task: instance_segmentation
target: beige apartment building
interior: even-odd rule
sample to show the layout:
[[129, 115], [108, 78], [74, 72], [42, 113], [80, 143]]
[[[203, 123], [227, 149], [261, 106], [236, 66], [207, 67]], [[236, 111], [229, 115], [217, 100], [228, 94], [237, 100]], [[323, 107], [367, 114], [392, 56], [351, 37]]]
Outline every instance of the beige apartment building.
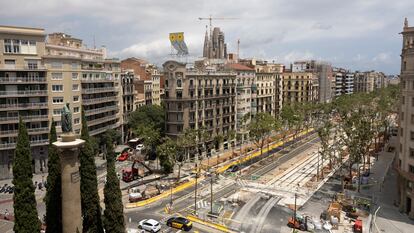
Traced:
[[256, 107], [255, 103], [256, 97], [256, 92], [252, 90], [255, 86], [256, 80], [256, 76], [255, 69], [238, 63], [231, 63], [227, 65], [226, 64], [226, 68], [236, 73], [236, 90], [237, 94], [236, 101], [236, 131], [240, 136], [241, 141], [247, 140], [249, 132], [248, 128], [248, 124], [250, 123], [252, 115], [256, 115]]
[[103, 133], [108, 129], [114, 129], [122, 131], [123, 116], [120, 62], [113, 59], [106, 59], [106, 48], [94, 49], [85, 48], [81, 40], [62, 33], [49, 34], [47, 38], [44, 29], [4, 26], [0, 26], [0, 166], [0, 179], [10, 178], [12, 174], [12, 162], [16, 141], [19, 116], [23, 119], [27, 125], [30, 138], [33, 158], [33, 172], [46, 172], [47, 166], [47, 151], [49, 127], [52, 119], [56, 120], [58, 136], [61, 132], [60, 123], [60, 115], [64, 104], [69, 103], [73, 114], [73, 128], [75, 133], [79, 134], [81, 127], [81, 106], [85, 109], [90, 135], [95, 136]]
[[414, 27], [409, 27], [408, 24], [407, 19], [405, 19], [402, 35], [403, 39], [401, 58], [401, 91], [402, 89], [401, 104], [399, 122], [399, 139], [400, 145], [398, 151], [398, 160], [395, 164], [399, 174], [398, 178], [399, 190], [399, 207], [401, 211], [407, 214], [410, 218], [414, 218], [414, 91]]
[[208, 154], [211, 147], [214, 136], [220, 134], [225, 135], [231, 130], [235, 130], [236, 124], [236, 73], [222, 69], [221, 65], [213, 66], [207, 65], [207, 66], [195, 68], [186, 67], [186, 64], [173, 61], [168, 61], [163, 64], [165, 80], [164, 86], [165, 90], [166, 126], [166, 134], [172, 137], [176, 137], [182, 134], [186, 128], [200, 129], [201, 127], [205, 127], [211, 137], [208, 143], [207, 150]]
[[372, 71], [369, 71], [365, 72], [355, 72], [354, 81], [354, 92], [367, 92], [365, 93], [371, 92], [377, 89], [384, 88], [386, 84], [386, 78], [385, 74], [381, 72]]
[[285, 70], [282, 75], [283, 85], [283, 105], [289, 105], [297, 103], [316, 102], [319, 100], [318, 91], [319, 89], [317, 76], [313, 73], [304, 71], [305, 72], [293, 72], [290, 70]]
[[47, 71], [44, 66], [42, 60], [45, 50], [45, 39], [46, 35], [44, 29], [19, 27], [0, 26], [0, 179], [12, 178], [12, 162], [17, 139], [19, 116], [26, 124], [30, 139], [33, 158], [33, 172], [46, 172], [47, 168], [47, 151], [49, 127], [48, 91], [51, 86], [47, 83]]
[[114, 129], [122, 131], [123, 114], [122, 103], [121, 75], [120, 64], [119, 60], [109, 59], [106, 58], [106, 49], [103, 47], [99, 49], [92, 48], [88, 48], [83, 44], [81, 40], [63, 33], [54, 33], [48, 35], [45, 53], [43, 60], [48, 72], [47, 77], [49, 85], [49, 108], [53, 118], [57, 123], [57, 129], [58, 135], [61, 131], [60, 127], [60, 113], [64, 104], [69, 103], [73, 114], [73, 127], [76, 134], [80, 134], [81, 124], [81, 107], [83, 106], [87, 120], [89, 132], [92, 137], [103, 133], [109, 129]]
[[255, 70], [256, 76], [255, 82], [252, 89], [256, 94], [254, 104], [256, 107], [256, 113], [267, 112], [273, 116], [277, 116], [279, 114], [282, 107], [282, 84], [280, 75], [285, 67], [281, 64], [271, 63], [263, 60], [247, 59], [239, 59], [240, 63], [251, 67]]

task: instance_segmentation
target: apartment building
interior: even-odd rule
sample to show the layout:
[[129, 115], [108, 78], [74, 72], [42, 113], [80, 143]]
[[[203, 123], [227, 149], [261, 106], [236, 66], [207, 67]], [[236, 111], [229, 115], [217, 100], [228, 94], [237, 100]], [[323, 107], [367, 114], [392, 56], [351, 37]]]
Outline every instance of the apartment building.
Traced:
[[332, 67], [329, 63], [321, 61], [311, 60], [304, 61], [295, 61], [291, 66], [292, 72], [308, 72], [312, 73], [316, 77], [317, 81], [315, 79], [314, 83], [318, 85], [318, 90], [314, 92], [315, 96], [317, 93], [317, 98], [318, 102], [323, 103], [331, 102], [332, 98], [332, 79], [333, 81]]
[[128, 127], [128, 121], [129, 115], [135, 108], [134, 104], [136, 93], [134, 82], [135, 77], [134, 76], [134, 72], [131, 70], [126, 70], [121, 73], [122, 98], [123, 116], [123, 140], [124, 142], [128, 140], [130, 133]]
[[45, 50], [45, 39], [46, 35], [44, 29], [35, 28], [0, 26], [0, 179], [12, 178], [12, 163], [17, 139], [19, 116], [25, 122], [28, 130], [33, 158], [33, 172], [47, 172], [47, 165], [49, 122], [48, 95], [48, 89], [52, 87], [47, 83], [47, 71], [44, 66], [42, 60]]
[[346, 94], [350, 94], [354, 93], [354, 74], [347, 70], [340, 68], [334, 68], [333, 71], [333, 76], [335, 80], [335, 96], [338, 96]]
[[256, 105], [256, 112], [267, 112], [273, 116], [277, 116], [279, 114], [282, 107], [282, 84], [280, 75], [284, 69], [283, 65], [274, 63], [270, 63], [264, 60], [248, 59], [239, 59], [239, 63], [252, 67], [255, 71], [256, 75], [255, 84], [253, 84], [252, 91], [254, 91], [256, 94], [254, 105]]
[[256, 82], [256, 74], [254, 68], [249, 67], [238, 63], [233, 63], [226, 65], [226, 68], [236, 73], [236, 90], [237, 94], [236, 99], [236, 131], [240, 136], [241, 141], [247, 140], [249, 131], [247, 126], [250, 122], [252, 115], [256, 115], [256, 107], [255, 102], [256, 96], [256, 92], [252, 90]]
[[291, 70], [286, 69], [282, 74], [283, 90], [283, 105], [289, 105], [297, 103], [315, 102], [319, 102], [319, 98], [318, 91], [319, 91], [318, 78], [313, 72], [303, 71], [297, 71], [295, 72]]
[[413, 93], [414, 85], [414, 27], [409, 27], [407, 19], [405, 19], [402, 35], [403, 39], [401, 58], [401, 102], [399, 122], [399, 138], [398, 138], [400, 145], [398, 149], [398, 160], [395, 165], [398, 172], [399, 202], [400, 211], [406, 213], [410, 218], [414, 218], [414, 91]]
[[109, 129], [116, 129], [122, 131], [123, 111], [122, 104], [121, 74], [120, 63], [117, 59], [106, 59], [106, 49], [103, 47], [99, 49], [92, 48], [88, 48], [83, 44], [81, 40], [63, 33], [54, 33], [48, 35], [45, 53], [43, 60], [48, 72], [47, 78], [50, 85], [49, 106], [52, 116], [57, 123], [57, 129], [58, 135], [61, 131], [60, 127], [60, 116], [62, 107], [65, 103], [69, 103], [73, 114], [73, 127], [76, 134], [80, 134], [81, 124], [81, 107], [84, 108], [89, 130], [90, 136], [96, 136], [103, 133]]
[[132, 57], [121, 61], [121, 69], [128, 69], [133, 70], [136, 80], [134, 83], [138, 94], [144, 94], [145, 98], [145, 105], [161, 105], [161, 73], [155, 65], [151, 64], [144, 60]]
[[371, 71], [361, 72], [357, 71], [354, 75], [354, 92], [367, 92], [365, 93], [371, 92], [377, 89], [384, 88], [386, 85], [386, 78], [385, 74], [381, 72]]
[[[163, 64], [164, 69], [165, 83], [164, 82], [165, 92], [166, 124], [166, 135], [173, 137], [181, 135], [186, 128], [198, 129], [205, 126], [211, 137], [209, 144], [211, 145], [213, 137], [219, 134], [226, 135], [231, 130], [235, 130], [236, 124], [236, 73], [231, 71], [227, 71], [218, 65], [213, 66], [209, 65], [204, 67], [190, 68], [186, 64], [175, 61], [168, 61]], [[209, 153], [209, 148], [206, 152]], [[206, 147], [211, 148], [211, 146]]]

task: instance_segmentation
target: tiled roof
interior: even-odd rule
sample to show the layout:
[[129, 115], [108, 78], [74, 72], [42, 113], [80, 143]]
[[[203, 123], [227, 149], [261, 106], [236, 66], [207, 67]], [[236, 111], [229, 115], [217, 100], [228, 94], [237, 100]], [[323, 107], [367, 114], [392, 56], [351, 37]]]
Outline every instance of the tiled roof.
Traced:
[[245, 65], [237, 63], [233, 63], [225, 65], [229, 68], [236, 70], [245, 71], [254, 71], [254, 69]]

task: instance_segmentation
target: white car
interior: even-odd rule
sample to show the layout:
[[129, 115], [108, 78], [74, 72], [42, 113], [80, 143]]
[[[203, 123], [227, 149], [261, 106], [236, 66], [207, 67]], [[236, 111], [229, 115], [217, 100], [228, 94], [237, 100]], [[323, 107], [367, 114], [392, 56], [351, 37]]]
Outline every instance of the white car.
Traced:
[[143, 229], [150, 232], [154, 233], [160, 231], [161, 227], [160, 223], [157, 221], [153, 219], [144, 219], [139, 222], [138, 227], [139, 229]]
[[140, 151], [144, 149], [144, 145], [143, 144], [139, 144], [136, 146], [136, 150]]

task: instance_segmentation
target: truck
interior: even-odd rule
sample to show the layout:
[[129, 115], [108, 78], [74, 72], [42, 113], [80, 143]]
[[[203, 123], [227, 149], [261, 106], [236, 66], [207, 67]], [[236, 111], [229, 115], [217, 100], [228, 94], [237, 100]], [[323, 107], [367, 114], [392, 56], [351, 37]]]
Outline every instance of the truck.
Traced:
[[[140, 160], [134, 160], [134, 161], [131, 167], [126, 169], [123, 169], [122, 172], [122, 180], [125, 182], [130, 182], [134, 180], [138, 179], [153, 173], [152, 169], [147, 166], [144, 161]], [[141, 169], [141, 173], [140, 171]]]
[[135, 187], [129, 189], [129, 195], [128, 193], [129, 202], [135, 202], [139, 201], [144, 200], [146, 199], [145, 192], [146, 187], [144, 184], [144, 187], [140, 189], [141, 188]]

